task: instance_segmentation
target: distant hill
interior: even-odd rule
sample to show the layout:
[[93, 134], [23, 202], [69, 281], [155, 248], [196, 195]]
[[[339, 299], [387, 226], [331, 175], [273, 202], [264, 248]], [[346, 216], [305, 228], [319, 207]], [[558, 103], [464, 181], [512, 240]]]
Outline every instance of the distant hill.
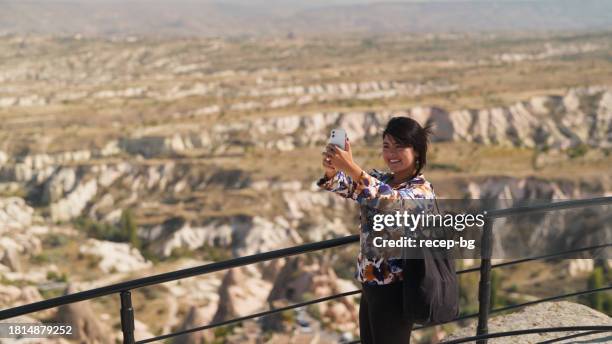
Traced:
[[612, 28], [612, 0], [541, 0], [505, 1], [483, 0], [409, 1], [397, 2], [333, 0], [328, 1], [236, 0], [180, 0], [176, 1], [114, 0], [42, 0], [34, 1], [12, 0], [0, 0], [0, 33], [28, 33], [110, 35], [179, 35], [214, 36], [286, 34], [290, 32], [297, 34], [359, 33], [376, 34], [395, 32], [447, 32], [552, 31], [599, 30]]

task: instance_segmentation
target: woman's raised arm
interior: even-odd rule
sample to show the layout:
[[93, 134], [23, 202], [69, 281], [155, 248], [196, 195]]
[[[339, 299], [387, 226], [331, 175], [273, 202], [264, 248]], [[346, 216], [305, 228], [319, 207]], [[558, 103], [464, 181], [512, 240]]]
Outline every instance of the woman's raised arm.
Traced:
[[333, 192], [338, 195], [342, 197], [356, 200], [355, 187], [356, 185], [353, 180], [342, 171], [338, 171], [334, 176], [330, 178], [326, 176], [320, 179], [317, 183], [318, 186], [326, 190]]
[[[417, 201], [422, 200], [434, 199], [435, 195], [432, 188], [429, 183], [426, 183], [424, 179], [419, 179], [415, 181], [407, 188], [394, 189], [390, 185], [383, 182], [371, 174], [362, 171], [356, 185], [354, 193], [357, 194], [356, 200], [360, 203], [367, 202], [369, 205], [377, 208], [382, 207], [392, 207], [405, 209], [408, 208], [418, 208], [422, 206], [422, 202]], [[401, 207], [396, 206], [401, 203]], [[405, 202], [407, 201], [415, 201], [413, 202]]]
[[423, 179], [418, 180], [411, 184], [409, 188], [401, 188], [396, 190], [389, 185], [379, 179], [382, 176], [378, 173], [366, 173], [353, 159], [351, 146], [347, 139], [346, 146], [346, 151], [335, 146], [328, 146], [329, 151], [324, 154], [324, 167], [333, 168], [338, 171], [332, 178], [325, 177], [320, 180], [318, 185], [326, 189], [334, 192], [344, 197], [353, 199], [357, 201], [361, 204], [366, 203], [371, 206], [377, 208], [385, 208], [389, 209], [398, 207], [405, 208], [420, 208], [422, 202], [405, 202], [409, 200], [413, 201], [431, 199], [435, 198], [431, 185]]

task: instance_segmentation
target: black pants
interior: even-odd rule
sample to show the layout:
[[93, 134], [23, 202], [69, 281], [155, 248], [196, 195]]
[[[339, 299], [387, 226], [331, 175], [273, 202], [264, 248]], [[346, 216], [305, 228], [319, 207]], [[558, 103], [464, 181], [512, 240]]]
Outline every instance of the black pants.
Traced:
[[406, 344], [410, 342], [410, 336], [413, 324], [408, 320], [402, 319], [402, 282], [385, 285], [370, 285], [362, 284], [362, 292], [359, 314], [361, 343], [366, 344]]

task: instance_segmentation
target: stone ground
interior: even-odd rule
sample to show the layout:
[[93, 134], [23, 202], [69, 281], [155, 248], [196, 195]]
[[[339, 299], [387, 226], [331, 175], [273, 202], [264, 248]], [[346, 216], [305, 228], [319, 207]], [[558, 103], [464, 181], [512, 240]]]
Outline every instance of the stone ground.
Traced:
[[[556, 327], [565, 326], [583, 326], [612, 325], [612, 318], [581, 304], [565, 301], [558, 302], [548, 302], [526, 307], [519, 311], [511, 314], [494, 316], [489, 320], [489, 333], [518, 330], [523, 329]], [[537, 343], [577, 333], [576, 332], [550, 333], [534, 334], [493, 339], [488, 341], [492, 344], [528, 344]], [[609, 332], [600, 334], [589, 335], [561, 341], [554, 343], [612, 343], [612, 334]], [[444, 340], [458, 339], [462, 337], [473, 336], [476, 330], [476, 321], [468, 326], [457, 330]]]

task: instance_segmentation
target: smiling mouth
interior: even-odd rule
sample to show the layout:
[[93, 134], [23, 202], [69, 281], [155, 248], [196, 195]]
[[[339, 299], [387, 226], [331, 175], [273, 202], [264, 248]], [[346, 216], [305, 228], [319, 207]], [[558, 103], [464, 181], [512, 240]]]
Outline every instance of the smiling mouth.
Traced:
[[401, 160], [397, 159], [390, 159], [389, 162], [391, 164], [397, 164], [401, 163]]

